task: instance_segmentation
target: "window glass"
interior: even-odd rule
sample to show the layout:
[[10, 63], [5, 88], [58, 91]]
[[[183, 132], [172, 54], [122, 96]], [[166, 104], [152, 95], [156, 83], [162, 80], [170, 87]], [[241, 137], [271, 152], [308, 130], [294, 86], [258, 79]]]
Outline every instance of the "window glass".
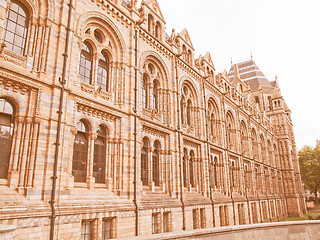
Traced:
[[98, 135], [95, 141], [94, 148], [94, 157], [93, 174], [96, 183], [105, 183], [105, 179], [106, 161], [106, 130], [103, 126], [99, 126], [98, 133]]
[[23, 55], [24, 51], [28, 27], [28, 17], [26, 11], [25, 11], [23, 6], [18, 3], [14, 1], [14, 2], [11, 3], [10, 8], [8, 12], [7, 22], [4, 31], [4, 42], [6, 45], [8, 50], [12, 51], [18, 54]]
[[143, 141], [143, 146], [141, 152], [141, 180], [143, 185], [148, 185], [148, 161], [147, 163], [148, 155], [148, 141], [149, 140], [145, 139]]
[[85, 43], [81, 51], [80, 62], [79, 70], [80, 76], [81, 81], [88, 84], [91, 84], [92, 69], [93, 53], [92, 49], [88, 43]]
[[108, 90], [108, 73], [109, 63], [108, 58], [107, 56], [103, 54], [100, 59], [98, 63], [97, 80], [97, 84], [99, 87], [100, 85], [102, 89], [106, 91]]
[[7, 179], [10, 158], [12, 142], [13, 131], [14, 127], [13, 112], [13, 108], [11, 104], [6, 100], [4, 99], [0, 99], [0, 179]]
[[86, 125], [81, 121], [77, 124], [78, 130], [77, 128], [78, 132], [75, 137], [74, 142], [73, 156], [72, 173], [74, 177], [74, 181], [77, 182], [86, 182], [87, 163], [88, 147], [88, 131]]

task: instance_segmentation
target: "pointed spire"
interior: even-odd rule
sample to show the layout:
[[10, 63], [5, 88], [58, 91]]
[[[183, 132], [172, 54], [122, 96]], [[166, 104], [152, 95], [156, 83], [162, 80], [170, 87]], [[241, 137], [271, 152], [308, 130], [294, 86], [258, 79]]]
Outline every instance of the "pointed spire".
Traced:
[[276, 74], [275, 76], [275, 85], [278, 89], [279, 87], [278, 78]]

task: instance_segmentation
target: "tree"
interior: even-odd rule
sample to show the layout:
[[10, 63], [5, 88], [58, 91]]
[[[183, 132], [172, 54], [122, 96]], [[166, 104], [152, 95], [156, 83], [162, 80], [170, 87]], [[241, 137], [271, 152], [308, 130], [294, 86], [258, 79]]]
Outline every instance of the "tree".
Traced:
[[315, 203], [318, 203], [318, 193], [320, 185], [320, 146], [313, 147], [307, 146], [305, 146], [298, 152], [300, 169], [302, 180], [304, 182], [305, 188], [309, 190], [313, 193], [315, 194]]

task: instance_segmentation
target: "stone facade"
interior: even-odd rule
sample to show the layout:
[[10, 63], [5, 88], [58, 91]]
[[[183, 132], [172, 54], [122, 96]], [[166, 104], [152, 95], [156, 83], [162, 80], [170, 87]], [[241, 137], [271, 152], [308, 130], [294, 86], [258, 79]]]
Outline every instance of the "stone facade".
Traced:
[[[230, 72], [217, 73], [210, 55], [194, 57], [194, 48], [187, 30], [168, 36], [165, 32], [165, 21], [156, 0], [144, 0], [138, 10], [136, 1], [108, 0], [58, 1], [54, 0], [0, 0], [0, 121], [2, 146], [0, 150], [0, 224], [14, 226], [17, 239], [48, 239], [50, 231], [51, 202], [55, 158], [57, 162], [56, 197], [54, 204], [56, 211], [54, 239], [98, 239], [121, 238], [194, 229], [278, 221], [288, 216], [299, 216], [306, 210], [303, 196], [290, 111], [283, 100], [277, 80], [270, 82], [265, 78], [252, 59], [232, 66]], [[59, 112], [62, 83], [65, 79], [62, 108]], [[61, 136], [58, 145], [56, 141], [58, 128]], [[70, 40], [66, 49], [67, 35]]]

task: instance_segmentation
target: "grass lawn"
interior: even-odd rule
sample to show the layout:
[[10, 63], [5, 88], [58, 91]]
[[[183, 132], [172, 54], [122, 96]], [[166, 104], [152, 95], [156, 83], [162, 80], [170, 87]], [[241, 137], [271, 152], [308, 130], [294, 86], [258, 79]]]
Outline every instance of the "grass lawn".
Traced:
[[311, 213], [305, 214], [301, 217], [291, 217], [284, 220], [282, 221], [296, 221], [309, 220], [308, 215], [312, 216], [314, 219], [320, 215], [320, 213], [315, 213], [309, 212]]

